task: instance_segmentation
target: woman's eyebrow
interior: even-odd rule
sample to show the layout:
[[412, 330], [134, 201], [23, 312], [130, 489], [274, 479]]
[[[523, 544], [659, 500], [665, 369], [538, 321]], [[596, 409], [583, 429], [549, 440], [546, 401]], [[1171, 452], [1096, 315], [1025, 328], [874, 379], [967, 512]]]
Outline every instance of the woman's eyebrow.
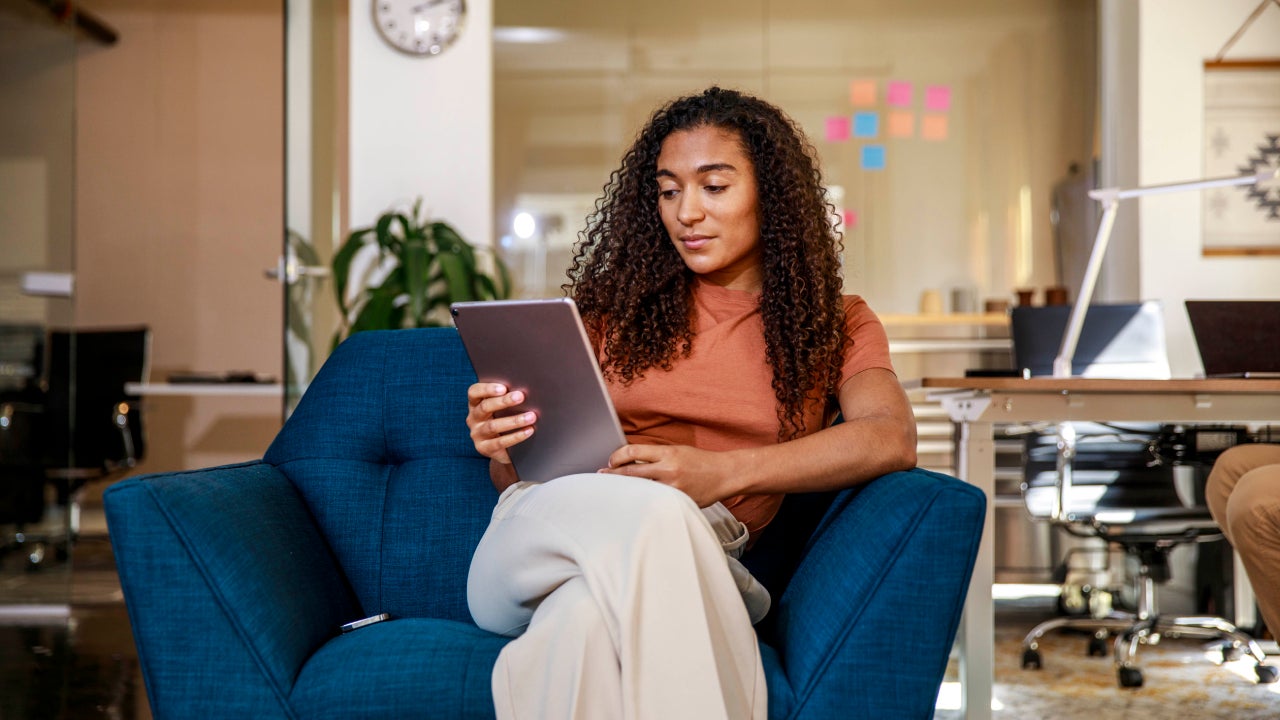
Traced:
[[[720, 162], [716, 163], [712, 163], [699, 166], [696, 170], [696, 174], [704, 174], [709, 172], [724, 171], [729, 171], [736, 172], [737, 168], [729, 163]], [[675, 173], [666, 169], [658, 169], [656, 173], [656, 177], [675, 177]]]

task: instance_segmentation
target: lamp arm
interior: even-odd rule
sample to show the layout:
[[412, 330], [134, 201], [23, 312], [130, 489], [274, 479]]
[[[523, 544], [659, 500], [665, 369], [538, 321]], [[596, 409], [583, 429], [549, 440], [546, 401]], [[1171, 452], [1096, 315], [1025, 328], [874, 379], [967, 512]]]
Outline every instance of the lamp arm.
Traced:
[[1119, 199], [1112, 197], [1107, 203], [1096, 234], [1079, 292], [1070, 312], [1067, 326], [1062, 339], [1059, 352], [1053, 363], [1053, 377], [1070, 378], [1073, 374], [1072, 363], [1085, 318], [1107, 248], [1118, 208]]
[[1280, 178], [1280, 168], [1264, 170], [1254, 174], [1124, 189], [1116, 188], [1103, 188], [1089, 191], [1089, 196], [1106, 206], [1104, 210], [1077, 297], [1072, 307], [1059, 351], [1053, 363], [1053, 377], [1072, 377], [1072, 363], [1086, 313], [1092, 297], [1112, 230], [1119, 202], [1124, 199], [1179, 191], [1254, 184]]

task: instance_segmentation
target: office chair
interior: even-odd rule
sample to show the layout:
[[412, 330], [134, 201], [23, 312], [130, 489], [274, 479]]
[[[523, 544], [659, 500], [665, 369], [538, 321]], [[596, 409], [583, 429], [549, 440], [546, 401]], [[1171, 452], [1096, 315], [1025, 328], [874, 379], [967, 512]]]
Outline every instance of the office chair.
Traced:
[[[6, 427], [0, 427], [0, 441], [26, 487], [36, 486], [22, 515], [13, 519], [17, 530], [1, 550], [25, 549], [29, 570], [38, 567], [51, 547], [64, 560], [79, 533], [79, 496], [86, 483], [120, 477], [144, 458], [146, 450], [145, 431], [139, 398], [125, 392], [126, 383], [143, 381], [147, 377], [150, 352], [150, 331], [145, 326], [115, 329], [55, 330], [47, 334], [43, 367], [37, 389], [29, 391], [23, 404], [8, 404], [10, 419]], [[66, 524], [56, 533], [33, 533], [26, 530], [45, 516], [44, 484], [48, 483], [56, 490], [56, 505], [66, 511]]]
[[[1107, 638], [1114, 637], [1114, 662], [1120, 687], [1142, 687], [1143, 675], [1134, 658], [1141, 644], [1156, 644], [1162, 635], [1223, 641], [1223, 660], [1233, 660], [1245, 651], [1254, 659], [1258, 683], [1277, 681], [1277, 668], [1265, 664], [1265, 656], [1255, 641], [1222, 617], [1160, 615], [1155, 586], [1170, 580], [1169, 553], [1178, 545], [1219, 540], [1223, 536], [1204, 503], [1202, 477], [1198, 474], [1188, 487], [1175, 465], [1186, 460], [1159, 451], [1178, 444], [1183, 428], [1144, 424], [1122, 426], [1094, 423], [1061, 423], [1050, 430], [1027, 434], [1023, 500], [1030, 515], [1076, 537], [1101, 539], [1107, 548], [1118, 547], [1137, 562], [1133, 612], [1115, 610], [1107, 603], [1095, 604], [1089, 617], [1058, 617], [1036, 625], [1023, 640], [1022, 668], [1038, 669], [1043, 665], [1038, 642], [1047, 632], [1066, 628], [1091, 631], [1088, 655], [1105, 655]], [[1073, 374], [1089, 377], [1169, 378], [1160, 305], [1150, 302], [1136, 305], [1094, 305], [1088, 310], [1073, 363]], [[1011, 321], [1016, 366], [1034, 375], [1050, 375], [1070, 307], [1015, 308]]]

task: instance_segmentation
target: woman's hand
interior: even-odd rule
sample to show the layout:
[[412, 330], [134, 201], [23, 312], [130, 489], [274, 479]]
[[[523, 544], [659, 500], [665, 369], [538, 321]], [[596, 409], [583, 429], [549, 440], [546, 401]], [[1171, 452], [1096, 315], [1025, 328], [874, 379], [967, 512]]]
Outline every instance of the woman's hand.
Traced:
[[504, 385], [493, 383], [476, 383], [468, 387], [468, 414], [466, 420], [476, 450], [482, 455], [504, 465], [510, 465], [511, 461], [507, 449], [523, 441], [533, 434], [536, 417], [533, 411], [496, 417], [495, 413], [518, 406], [526, 400], [523, 391], [508, 392]]
[[609, 459], [609, 467], [600, 470], [605, 473], [647, 478], [677, 488], [691, 497], [699, 507], [705, 507], [738, 493], [734, 483], [739, 474], [735, 466], [733, 453], [707, 451], [688, 446], [628, 444], [614, 452]]

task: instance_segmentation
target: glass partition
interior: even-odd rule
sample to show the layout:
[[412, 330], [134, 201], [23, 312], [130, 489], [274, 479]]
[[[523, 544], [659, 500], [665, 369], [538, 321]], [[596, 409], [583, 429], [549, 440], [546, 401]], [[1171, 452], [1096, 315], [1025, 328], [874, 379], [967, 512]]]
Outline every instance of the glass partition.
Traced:
[[1061, 284], [1051, 212], [1054, 186], [1071, 177], [1070, 167], [1091, 168], [1094, 149], [1096, 66], [1096, 3], [1002, 0], [961, 3], [938, 0], [886, 3], [869, 0], [715, 0], [693, 4], [672, 0], [636, 4], [617, 0], [566, 0], [554, 3], [495, 0], [495, 228], [525, 296], [558, 295], [570, 247], [612, 169], [648, 113], [664, 100], [714, 84], [759, 93], [797, 119], [816, 147], [844, 229], [847, 292], [863, 295], [881, 314], [917, 314], [923, 298], [931, 310], [971, 312], [1012, 300], [1017, 289], [1043, 290]]
[[74, 272], [75, 39], [70, 29], [55, 22], [46, 8], [25, 0], [0, 0], [0, 107], [6, 108], [0, 115], [0, 604], [63, 606], [70, 598], [70, 543], [75, 520], [67, 474], [71, 461], [50, 438], [70, 438], [75, 425], [71, 413], [52, 416], [48, 411], [50, 385], [74, 394], [73, 335], [63, 335], [67, 342], [49, 343], [53, 329], [73, 326], [74, 306], [71, 295]]

